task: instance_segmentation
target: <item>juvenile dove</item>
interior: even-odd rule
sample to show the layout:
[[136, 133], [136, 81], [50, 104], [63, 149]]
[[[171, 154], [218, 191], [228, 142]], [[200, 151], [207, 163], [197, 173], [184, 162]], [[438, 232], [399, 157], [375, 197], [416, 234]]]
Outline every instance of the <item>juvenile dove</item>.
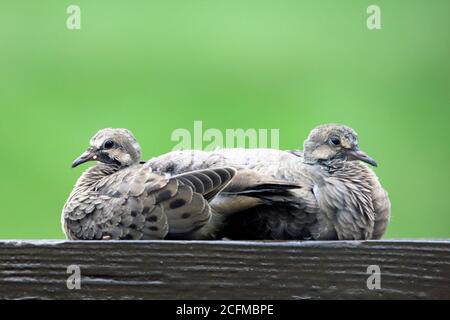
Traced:
[[[357, 135], [354, 130], [346, 126], [334, 124], [326, 124], [313, 129], [304, 144], [304, 151], [283, 151], [271, 149], [223, 149], [210, 152], [200, 151], [175, 151], [150, 160], [146, 163], [156, 171], [168, 172], [175, 175], [189, 171], [221, 166], [230, 166], [238, 169], [236, 177], [211, 203], [211, 208], [227, 217], [216, 236], [234, 239], [256, 239], [339, 240], [379, 239], [385, 233], [390, 217], [390, 200], [374, 172], [365, 163], [377, 166], [375, 161], [359, 149]], [[259, 175], [295, 184], [299, 187], [281, 195], [274, 195], [272, 191], [234, 195], [232, 191], [239, 188], [239, 184], [250, 172], [255, 172]]]
[[[154, 173], [149, 165], [140, 161], [141, 149], [131, 132], [125, 129], [102, 129], [90, 140], [90, 148], [72, 163], [72, 168], [88, 161], [97, 161], [96, 165], [86, 170], [78, 180], [63, 209], [62, 216], [62, 225], [67, 238], [84, 240], [107, 239], [128, 239], [132, 240], [149, 239], [165, 239], [176, 238], [181, 239], [214, 238], [216, 229], [221, 225], [221, 216], [215, 214], [209, 204], [233, 179], [237, 170], [226, 166], [187, 172], [177, 175], [170, 176]], [[240, 185], [241, 189], [235, 189], [235, 196], [240, 192], [258, 192], [266, 181], [250, 180]], [[293, 188], [292, 184], [285, 183], [287, 189]], [[252, 181], [260, 184], [251, 185]]]

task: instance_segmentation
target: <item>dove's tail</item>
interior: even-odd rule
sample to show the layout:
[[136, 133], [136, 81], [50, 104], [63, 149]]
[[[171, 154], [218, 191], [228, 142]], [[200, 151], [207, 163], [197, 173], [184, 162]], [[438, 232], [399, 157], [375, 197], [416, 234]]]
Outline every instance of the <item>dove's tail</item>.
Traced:
[[259, 198], [268, 198], [276, 196], [291, 196], [291, 190], [302, 188], [295, 184], [288, 183], [280, 181], [281, 182], [264, 183], [257, 185], [252, 185], [245, 189], [237, 191], [225, 192], [223, 193], [228, 195], [243, 196]]
[[247, 189], [234, 192], [224, 192], [223, 195], [233, 196], [240, 197], [249, 197], [254, 199], [256, 204], [272, 204], [276, 203], [280, 204], [284, 203], [291, 202], [293, 196], [291, 191], [297, 189], [302, 188], [295, 184], [288, 183], [279, 181], [281, 182], [275, 183], [265, 183], [258, 185], [251, 186]]

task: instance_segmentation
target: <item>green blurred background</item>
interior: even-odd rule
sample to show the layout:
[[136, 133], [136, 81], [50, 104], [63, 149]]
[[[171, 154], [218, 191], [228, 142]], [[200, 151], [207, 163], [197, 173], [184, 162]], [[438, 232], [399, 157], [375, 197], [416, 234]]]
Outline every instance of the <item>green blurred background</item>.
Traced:
[[[354, 127], [359, 133], [361, 147], [381, 164], [376, 170], [392, 201], [392, 220], [386, 238], [450, 238], [449, 156], [450, 80], [450, 1], [294, 0], [250, 0], [72, 1], [1, 1], [0, 6], [0, 168], [0, 239], [61, 239], [60, 211], [77, 178], [86, 167], [71, 169], [69, 164], [87, 147], [89, 138], [99, 129], [105, 127], [126, 127], [133, 131], [142, 145], [144, 159], [169, 151], [176, 144], [169, 139], [175, 128], [192, 129], [194, 120], [202, 120], [204, 128], [279, 128], [281, 149], [299, 148], [310, 129], [321, 123], [340, 122]], [[366, 8], [371, 4], [380, 5], [382, 15], [382, 30], [371, 31], [366, 28]], [[81, 7], [81, 31], [71, 31], [66, 28], [66, 7], [74, 3]]]

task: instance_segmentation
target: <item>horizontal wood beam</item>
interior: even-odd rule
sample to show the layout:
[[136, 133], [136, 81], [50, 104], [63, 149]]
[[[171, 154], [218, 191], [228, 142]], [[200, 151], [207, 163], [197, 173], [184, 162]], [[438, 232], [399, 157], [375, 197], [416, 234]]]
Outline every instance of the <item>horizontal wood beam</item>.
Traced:
[[[188, 241], [0, 241], [0, 298], [5, 299], [319, 299], [450, 299], [450, 241], [383, 241], [293, 242]], [[380, 267], [381, 289], [368, 289], [367, 280], [371, 274], [366, 271], [371, 264]], [[81, 275], [80, 289], [68, 289], [67, 278], [76, 276], [74, 269], [67, 269], [71, 265], [78, 267]], [[77, 283], [69, 281], [72, 287]]]

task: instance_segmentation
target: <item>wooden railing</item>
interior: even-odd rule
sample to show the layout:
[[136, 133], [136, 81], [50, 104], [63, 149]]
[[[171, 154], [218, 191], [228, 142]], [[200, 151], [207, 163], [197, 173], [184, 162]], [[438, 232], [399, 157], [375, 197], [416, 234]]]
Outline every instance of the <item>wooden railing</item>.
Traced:
[[5, 299], [348, 299], [450, 299], [450, 241], [382, 241], [298, 242], [186, 241], [96, 241], [89, 242], [71, 241], [0, 241], [0, 298]]

